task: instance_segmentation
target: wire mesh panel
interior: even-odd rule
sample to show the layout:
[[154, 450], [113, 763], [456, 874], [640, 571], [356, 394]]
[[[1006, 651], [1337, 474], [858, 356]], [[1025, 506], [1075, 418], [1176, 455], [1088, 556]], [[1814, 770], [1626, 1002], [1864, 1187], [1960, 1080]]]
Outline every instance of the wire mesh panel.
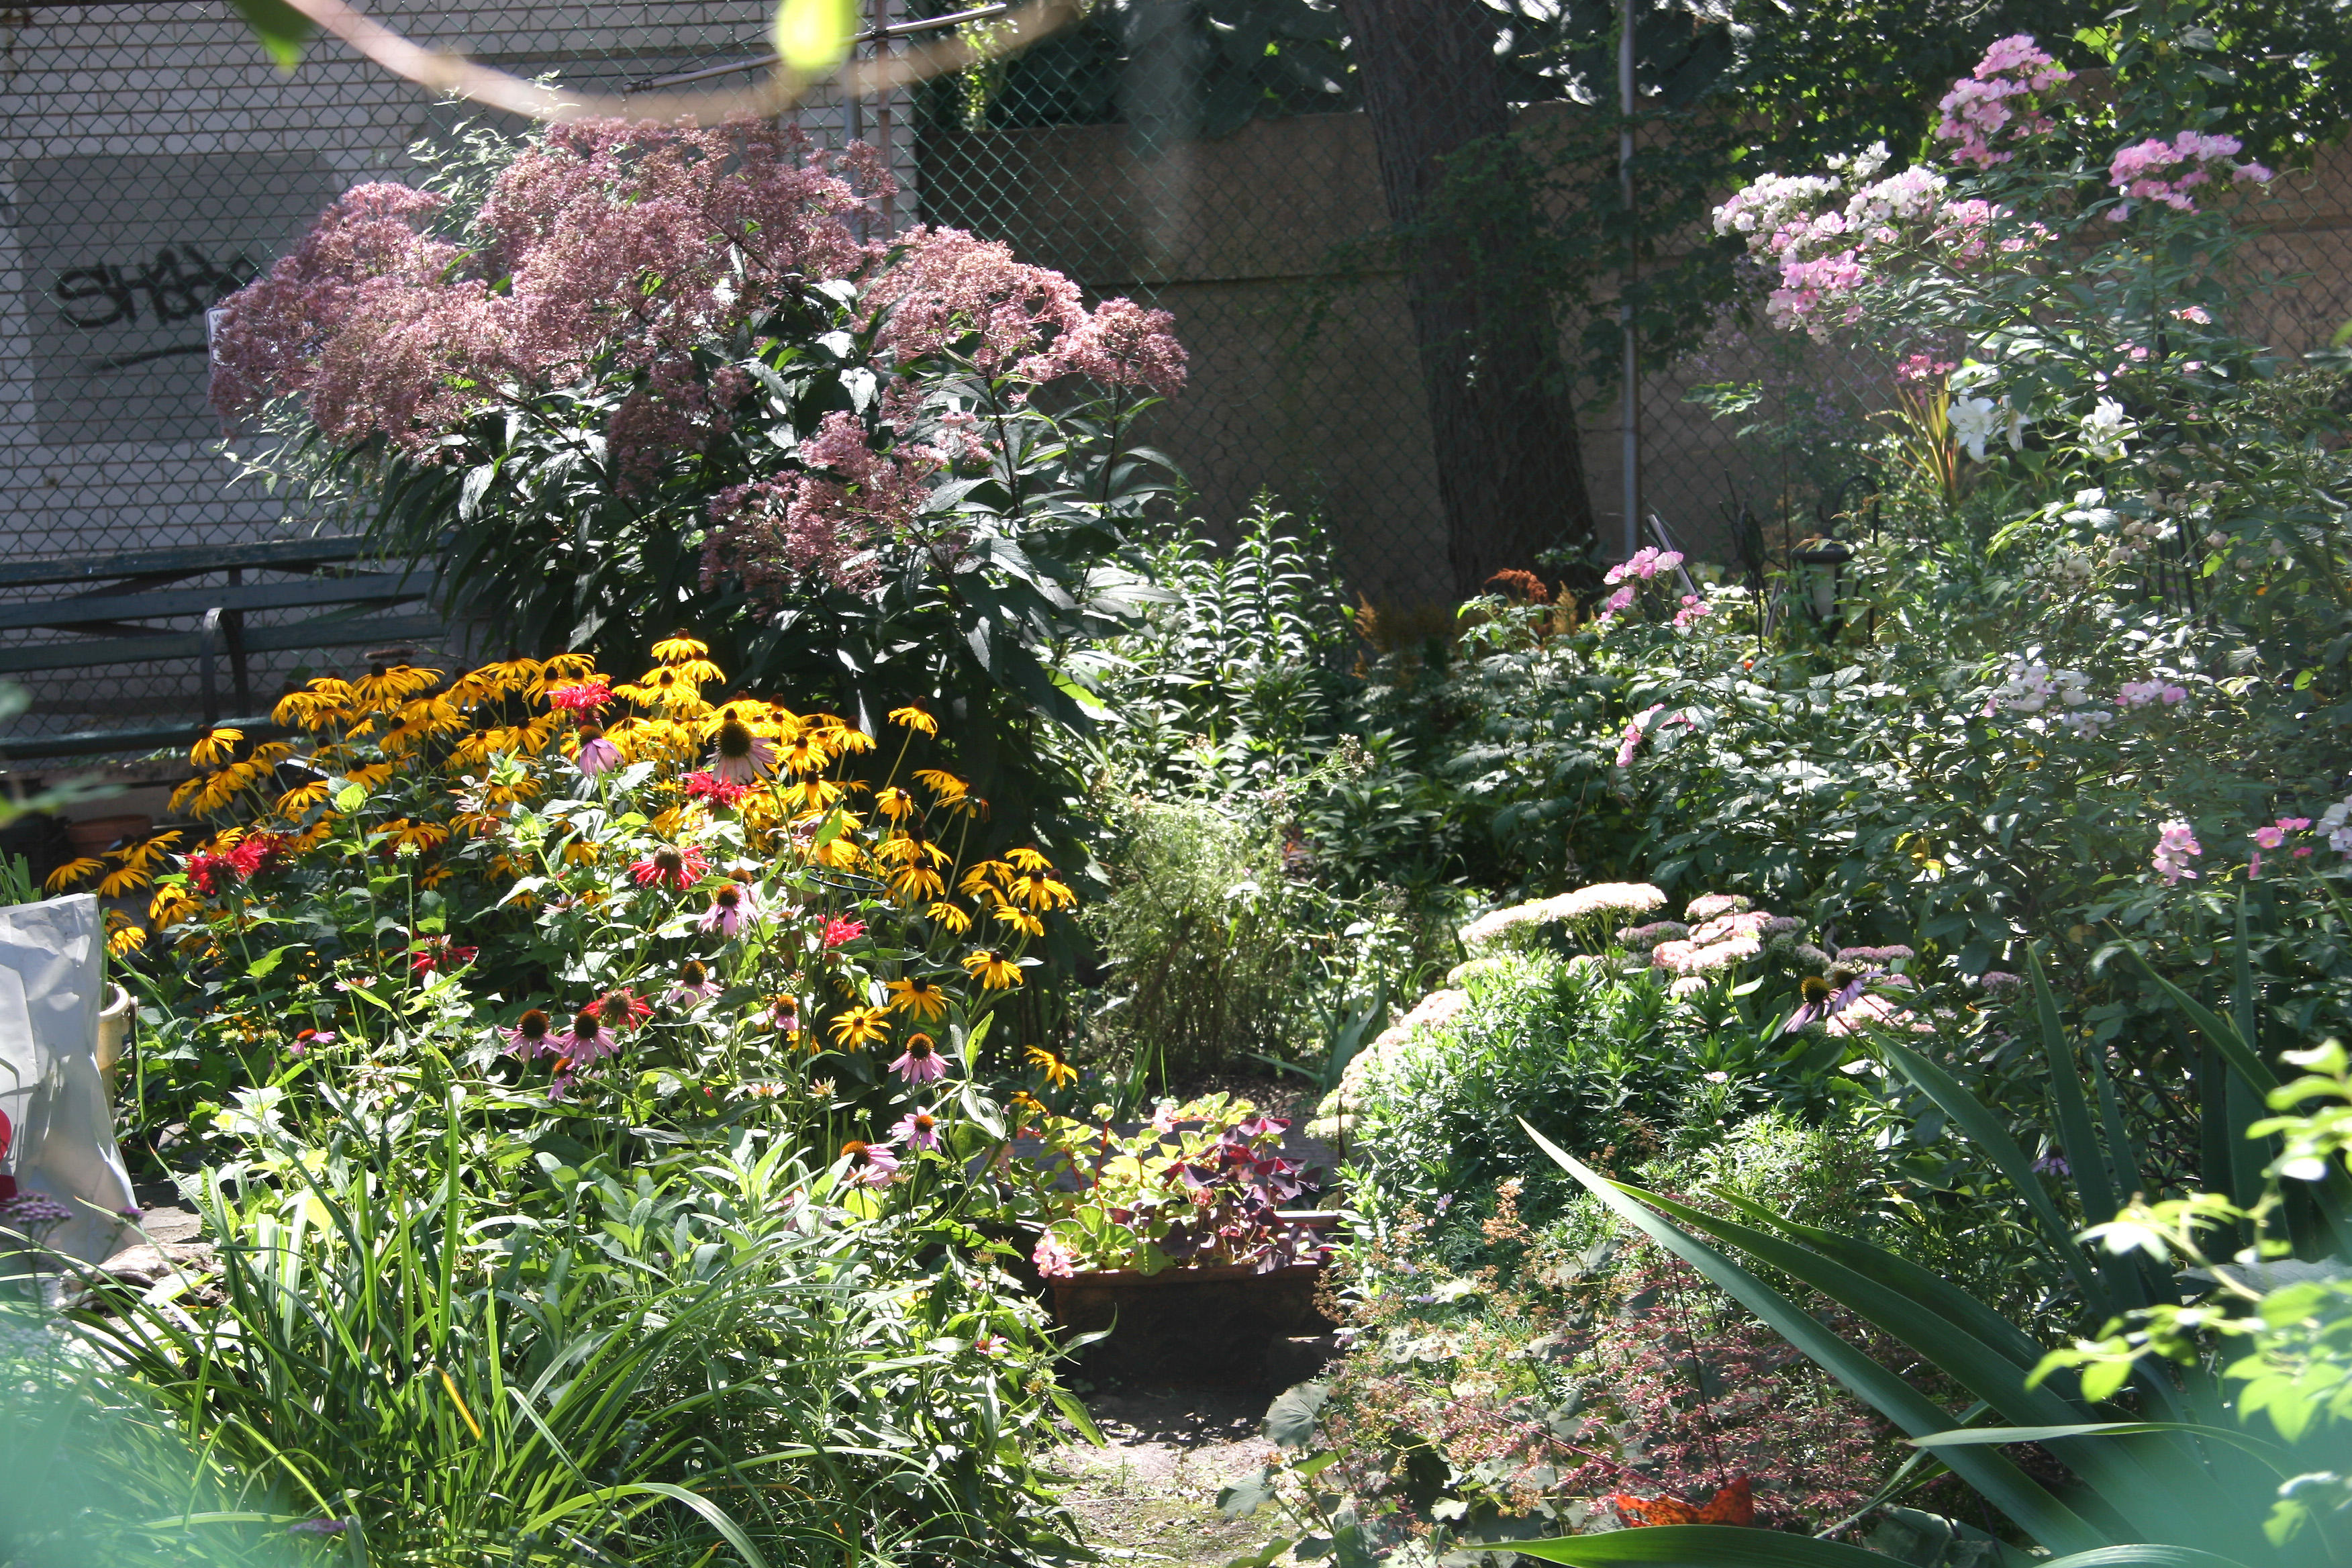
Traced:
[[[1194, 483], [1200, 520], [1222, 531], [1261, 493], [1327, 521], [1353, 590], [1392, 603], [1443, 601], [1453, 589], [1429, 410], [1403, 276], [1377, 242], [1389, 222], [1370, 125], [1312, 53], [1283, 81], [1257, 68], [1269, 45], [1194, 25], [1206, 0], [1116, 0], [1083, 26], [1027, 52], [863, 103], [820, 97], [795, 116], [819, 142], [882, 144], [902, 188], [875, 225], [947, 224], [1009, 242], [1024, 258], [1066, 270], [1095, 298], [1121, 294], [1172, 310], [1192, 355], [1192, 382], [1149, 431]], [[205, 310], [285, 251], [320, 206], [358, 180], [402, 176], [410, 142], [467, 117], [326, 39], [281, 74], [221, 0], [0, 11], [0, 494], [13, 559], [300, 536], [319, 525], [257, 487], [236, 486], [205, 403]], [[1884, 368], [1729, 328], [1675, 363], [1651, 366], [1643, 388], [1644, 493], [1682, 543], [1721, 557], [1738, 512], [1789, 517], [1839, 475], [1799, 473], [1805, 452], [1833, 453], [1893, 398]], [[374, 7], [410, 39], [577, 89], [620, 94], [670, 75], [756, 69], [767, 49], [765, 0], [647, 0], [609, 5], [475, 3]], [[2253, 260], [2287, 279], [2248, 323], [2293, 351], [2319, 346], [2352, 311], [2344, 273], [2352, 164], [2336, 153], [2312, 175], [2287, 179]], [[195, 671], [184, 661], [27, 679], [37, 702], [18, 733], [185, 707]], [[1617, 413], [1606, 405], [1582, 415], [1583, 470], [1604, 539], [1619, 538]], [[263, 696], [304, 669], [347, 667], [365, 650], [283, 648], [257, 657]], [[1721, 420], [1689, 398], [1695, 387], [1736, 381], [1761, 384], [1766, 403], [1741, 419]], [[868, 23], [898, 26], [948, 12], [950, 0], [868, 0]], [[1740, 423], [1777, 420], [1779, 445], [1734, 442]], [[69, 634], [8, 627], [0, 613], [0, 648]], [[985, 46], [992, 22], [966, 16], [960, 30]]]

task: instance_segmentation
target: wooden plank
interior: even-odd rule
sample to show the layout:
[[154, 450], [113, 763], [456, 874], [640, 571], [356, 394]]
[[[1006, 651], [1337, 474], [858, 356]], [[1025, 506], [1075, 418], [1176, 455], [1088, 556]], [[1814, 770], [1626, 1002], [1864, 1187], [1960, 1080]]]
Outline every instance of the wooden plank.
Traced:
[[372, 548], [362, 536], [338, 535], [304, 539], [171, 547], [143, 551], [19, 559], [0, 563], [0, 586], [92, 582], [110, 578], [154, 575], [183, 576], [236, 567], [290, 569], [311, 563], [346, 563], [368, 558]]
[[[150, 752], [163, 748], [185, 746], [209, 729], [199, 721], [183, 723], [112, 731], [95, 731], [13, 739], [0, 736], [0, 761], [16, 762], [51, 758]], [[224, 718], [221, 724], [240, 729], [250, 739], [279, 732], [264, 718]]]
[[[202, 653], [200, 634], [186, 632], [142, 637], [83, 641], [57, 641], [0, 647], [0, 674], [75, 668], [196, 658]], [[244, 636], [248, 652], [392, 644], [446, 636], [446, 623], [431, 615], [383, 616], [324, 616], [284, 626], [247, 628]], [[219, 651], [226, 654], [225, 638]]]
[[0, 629], [20, 629], [156, 617], [201, 616], [210, 609], [259, 610], [334, 604], [388, 603], [427, 596], [435, 583], [434, 573], [420, 567], [415, 571], [155, 591], [131, 594], [89, 594], [64, 599], [0, 605]]

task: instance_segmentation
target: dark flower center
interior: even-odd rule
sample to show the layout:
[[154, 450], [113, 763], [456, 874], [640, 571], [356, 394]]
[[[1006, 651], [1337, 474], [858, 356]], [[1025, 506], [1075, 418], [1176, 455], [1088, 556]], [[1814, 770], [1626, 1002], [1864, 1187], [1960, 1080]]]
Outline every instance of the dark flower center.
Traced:
[[593, 724], [585, 724], [580, 727], [580, 737], [583, 743], [602, 739], [602, 730]]
[[721, 910], [732, 910], [740, 906], [740, 892], [733, 885], [720, 888], [714, 895], [714, 901]]
[[1818, 1002], [1825, 1000], [1834, 993], [1829, 982], [1818, 976], [1806, 976], [1801, 983], [1801, 993], [1808, 1002]]
[[592, 1005], [578, 1012], [573, 1021], [572, 1032], [576, 1039], [588, 1039], [595, 1037], [601, 1030], [601, 1019], [595, 1006]]
[[525, 1012], [518, 1021], [518, 1030], [522, 1037], [534, 1041], [544, 1039], [550, 1031], [551, 1020], [545, 1012], [535, 1008]]
[[667, 689], [675, 683], [676, 676], [674, 671], [665, 668], [656, 675], [655, 685]]
[[934, 1054], [932, 1045], [929, 1038], [919, 1035], [910, 1039], [907, 1047], [907, 1053], [911, 1060], [919, 1062], [929, 1059]]
[[739, 760], [751, 757], [754, 739], [751, 731], [740, 721], [730, 718], [722, 723], [717, 734], [717, 751], [722, 758]]
[[869, 1145], [866, 1142], [852, 1140], [842, 1144], [842, 1154], [849, 1159], [852, 1167], [863, 1166], [871, 1163], [871, 1152]]
[[666, 846], [656, 850], [651, 858], [657, 870], [666, 875], [677, 875], [684, 871], [686, 862], [684, 855], [677, 847]]
[[681, 966], [680, 976], [682, 983], [690, 986], [699, 986], [706, 981], [707, 970], [699, 962], [689, 960]]

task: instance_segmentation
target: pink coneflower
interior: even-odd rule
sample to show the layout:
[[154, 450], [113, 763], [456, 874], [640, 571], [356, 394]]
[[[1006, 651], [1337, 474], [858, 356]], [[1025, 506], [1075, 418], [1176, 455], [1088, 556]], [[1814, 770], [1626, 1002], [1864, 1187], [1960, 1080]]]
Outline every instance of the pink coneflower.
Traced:
[[618, 1052], [619, 1043], [616, 1035], [606, 1030], [596, 1005], [592, 1004], [576, 1013], [570, 1029], [550, 1037], [550, 1042], [555, 1053], [570, 1066], [585, 1065]]
[[578, 769], [583, 776], [593, 779], [622, 763], [624, 759], [617, 747], [596, 730], [591, 728], [583, 730], [580, 742], [573, 760]]
[[887, 1142], [867, 1142], [852, 1139], [841, 1146], [841, 1157], [846, 1163], [843, 1177], [852, 1185], [871, 1188], [886, 1187], [897, 1179], [900, 1167], [898, 1156]]
[[797, 1034], [801, 1026], [796, 999], [787, 996], [779, 996], [773, 1000], [771, 1011], [772, 1022], [776, 1028], [788, 1035]]
[[692, 888], [710, 869], [709, 861], [698, 847], [663, 845], [630, 865], [629, 871], [639, 887], [663, 887], [680, 891]]
[[936, 1150], [940, 1145], [937, 1120], [928, 1112], [919, 1109], [911, 1110], [890, 1129], [892, 1138], [902, 1142], [910, 1148], [927, 1151]]
[[708, 771], [697, 771], [683, 775], [678, 783], [688, 798], [706, 800], [721, 806], [734, 806], [750, 792], [747, 784], [730, 781]]
[[689, 959], [681, 965], [676, 981], [667, 994], [669, 1000], [689, 1007], [718, 995], [720, 988], [702, 963]]
[[705, 933], [716, 932], [726, 938], [736, 937], [745, 921], [757, 921], [762, 915], [754, 890], [749, 886], [730, 881], [714, 891], [710, 907], [698, 920], [698, 929]]
[[720, 781], [747, 785], [758, 780], [773, 763], [776, 749], [772, 742], [755, 732], [740, 720], [730, 715], [722, 721], [715, 733], [715, 752], [710, 770]]
[[548, 700], [556, 708], [577, 713], [593, 712], [611, 703], [614, 697], [609, 684], [600, 679], [556, 688], [548, 691]]
[[562, 1102], [569, 1098], [576, 1080], [574, 1074], [566, 1068], [560, 1067], [551, 1077], [548, 1087], [546, 1098], [551, 1104]]
[[546, 1012], [534, 1008], [524, 1012], [515, 1025], [502, 1031], [508, 1042], [508, 1048], [521, 1059], [528, 1060], [539, 1056], [562, 1053], [556, 1043], [560, 1037], [554, 1032], [551, 1019]]
[[1041, 1237], [1033, 1252], [1033, 1262], [1042, 1277], [1049, 1279], [1066, 1279], [1074, 1277], [1077, 1255], [1049, 1234]]
[[[332, 1031], [322, 1031], [313, 1028], [305, 1028], [298, 1032], [287, 1047], [288, 1054], [298, 1058], [305, 1055], [310, 1047], [331, 1045], [338, 1037]], [[0, 1141], [0, 1153], [5, 1153], [5, 1141]]]
[[857, 939], [866, 932], [865, 922], [835, 917], [827, 920], [822, 934], [823, 946], [829, 949], [837, 947]]
[[939, 1055], [929, 1036], [919, 1033], [908, 1037], [904, 1054], [890, 1064], [890, 1070], [897, 1072], [910, 1085], [936, 1081], [944, 1076], [946, 1068], [945, 1059]]

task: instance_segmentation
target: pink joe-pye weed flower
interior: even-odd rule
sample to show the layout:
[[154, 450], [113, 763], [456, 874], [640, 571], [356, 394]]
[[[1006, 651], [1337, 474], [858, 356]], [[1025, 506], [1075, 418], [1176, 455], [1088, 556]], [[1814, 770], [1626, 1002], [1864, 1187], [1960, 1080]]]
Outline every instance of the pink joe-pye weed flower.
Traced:
[[2202, 848], [2186, 820], [2173, 819], [2161, 825], [2158, 840], [2152, 857], [2152, 865], [2166, 885], [2172, 886], [2183, 879], [2198, 879], [2199, 874], [2189, 863], [2189, 858], [2201, 856]]

